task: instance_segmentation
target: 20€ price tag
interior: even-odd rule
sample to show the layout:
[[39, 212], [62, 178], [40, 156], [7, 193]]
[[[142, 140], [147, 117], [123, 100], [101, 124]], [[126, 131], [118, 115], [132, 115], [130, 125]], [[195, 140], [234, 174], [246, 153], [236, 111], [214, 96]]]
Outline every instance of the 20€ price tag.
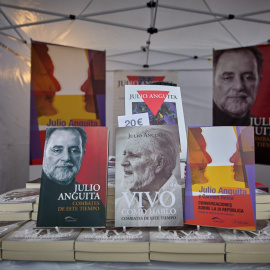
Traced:
[[148, 113], [140, 113], [142, 114], [137, 114], [121, 116], [118, 116], [118, 126], [120, 127], [124, 127], [141, 126], [150, 126]]

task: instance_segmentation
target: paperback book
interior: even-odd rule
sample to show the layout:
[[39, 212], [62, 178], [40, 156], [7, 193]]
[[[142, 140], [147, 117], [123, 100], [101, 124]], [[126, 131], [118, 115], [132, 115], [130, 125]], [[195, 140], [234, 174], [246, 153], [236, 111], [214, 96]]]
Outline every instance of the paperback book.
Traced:
[[81, 229], [77, 228], [55, 228], [45, 229], [36, 227], [36, 221], [29, 221], [24, 225], [4, 239], [2, 243], [2, 250], [25, 251], [73, 251], [75, 239], [79, 236]]
[[24, 220], [26, 221], [31, 219], [31, 215], [32, 211], [0, 211], [0, 221], [20, 221]]
[[0, 221], [0, 245], [1, 243], [5, 237], [6, 237], [11, 233], [17, 229], [25, 223], [27, 222], [25, 221]]
[[46, 135], [42, 171], [42, 176], [37, 221], [37, 227], [104, 227], [106, 222], [107, 173], [108, 141], [108, 131], [107, 127], [67, 127], [63, 128], [47, 128]]
[[41, 182], [41, 178], [37, 178], [37, 179], [27, 181], [26, 184], [26, 188], [40, 188]]
[[2, 255], [3, 259], [14, 260], [24, 260], [67, 261], [74, 261], [74, 243], [79, 234], [81, 229], [68, 228], [44, 229], [36, 227], [36, 223], [34, 221], [30, 221], [4, 239], [2, 243]]
[[125, 85], [125, 114], [127, 115], [143, 113], [148, 113], [150, 125], [178, 125], [178, 129], [180, 141], [179, 143], [180, 147], [180, 155], [181, 161], [186, 161], [187, 149], [187, 143], [185, 123], [183, 111], [180, 87], [159, 85]]
[[89, 229], [83, 229], [79, 236], [75, 242], [75, 251], [90, 252], [120, 252], [124, 253], [135, 252], [144, 252], [149, 253], [149, 230], [146, 229], [128, 228], [127, 229], [111, 227], [112, 228], [97, 229], [93, 230]]
[[0, 195], [0, 211], [32, 211], [33, 209], [33, 204], [36, 200], [36, 197], [39, 196], [39, 189], [21, 188], [23, 189], [15, 189]]
[[190, 224], [206, 226], [231, 228], [235, 229], [256, 230], [255, 180], [254, 147], [254, 128], [250, 126], [248, 127], [242, 126], [240, 127], [193, 127], [189, 128], [188, 137], [188, 155], [186, 175], [185, 194], [185, 223]]
[[257, 220], [257, 231], [252, 231], [236, 230], [236, 233], [232, 230], [221, 228], [218, 229], [219, 233], [226, 243], [226, 262], [243, 263], [270, 263], [270, 225], [269, 220]]
[[180, 175], [179, 144], [178, 125], [161, 125], [159, 126], [119, 127], [116, 131], [116, 172], [115, 203], [115, 226], [120, 227], [124, 226], [129, 227], [179, 226], [183, 224], [182, 187], [179, 183], [181, 182]]
[[150, 234], [150, 251], [156, 252], [173, 253], [190, 253], [194, 254], [201, 253], [217, 253], [224, 254], [225, 250], [225, 242], [218, 232], [216, 228], [209, 227], [205, 227], [201, 226], [199, 229], [195, 226], [191, 225], [185, 225], [184, 227], [180, 228], [173, 229], [169, 228], [158, 230], [151, 229]]

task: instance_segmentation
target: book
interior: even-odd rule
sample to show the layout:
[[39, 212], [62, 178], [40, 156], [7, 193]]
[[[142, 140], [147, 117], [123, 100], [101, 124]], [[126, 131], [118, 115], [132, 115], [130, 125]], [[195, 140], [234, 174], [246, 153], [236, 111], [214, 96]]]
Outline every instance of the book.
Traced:
[[187, 149], [187, 141], [185, 124], [180, 87], [173, 86], [157, 85], [125, 85], [125, 114], [127, 115], [143, 113], [148, 113], [150, 125], [178, 125], [179, 136], [180, 140], [180, 155], [181, 161], [186, 161]]
[[214, 254], [208, 253], [199, 253], [195, 254], [191, 253], [170, 253], [154, 252], [150, 252], [150, 260], [156, 261], [175, 262], [182, 262], [203, 263], [223, 263], [225, 262], [224, 258], [224, 254], [218, 253]]
[[38, 213], [39, 212], [33, 211], [31, 215], [31, 219], [35, 221], [37, 221], [37, 217]]
[[264, 191], [268, 192], [268, 186], [265, 185], [257, 181], [255, 181], [256, 189], [260, 189]]
[[170, 229], [165, 228], [165, 229], [158, 230], [150, 229], [150, 252], [178, 253], [182, 253], [186, 254], [190, 253], [195, 254], [200, 253], [204, 254], [209, 253], [215, 254], [216, 253], [224, 254], [225, 250], [225, 242], [216, 229], [211, 227], [200, 227], [199, 230], [196, 226], [190, 225], [186, 225], [182, 228]]
[[107, 191], [108, 195], [115, 195], [115, 156], [109, 156], [108, 167], [108, 189]]
[[246, 263], [244, 264], [253, 263], [270, 263], [270, 253], [231, 253], [227, 253], [226, 256], [226, 262], [229, 263]]
[[0, 211], [0, 221], [14, 221], [29, 220], [31, 219], [31, 215], [32, 211]]
[[83, 230], [78, 237], [75, 242], [75, 251], [90, 252], [101, 252], [134, 253], [149, 253], [149, 231], [145, 229], [131, 228], [127, 228], [125, 232], [122, 228], [117, 228], [113, 227], [109, 228], [108, 227], [103, 229], [97, 229], [93, 230], [89, 229], [83, 229]]
[[259, 203], [270, 203], [270, 193], [267, 192], [260, 189], [257, 189], [255, 190], [256, 194], [255, 192], [256, 198], [256, 204]]
[[66, 127], [64, 128], [47, 128], [43, 162], [37, 221], [37, 227], [104, 227], [106, 223], [107, 174], [108, 152], [108, 127]]
[[252, 231], [236, 230], [235, 232], [232, 230], [221, 228], [218, 229], [219, 233], [226, 243], [226, 262], [237, 263], [270, 263], [270, 225], [269, 220], [257, 220], [257, 231]]
[[37, 178], [37, 179], [27, 181], [26, 184], [26, 188], [40, 188], [41, 182], [41, 178]]
[[6, 237], [14, 231], [16, 230], [25, 223], [27, 222], [25, 221], [0, 221], [0, 247], [4, 238]]
[[159, 126], [118, 127], [116, 131], [116, 155], [115, 212], [115, 226], [120, 227], [124, 226], [129, 227], [177, 226], [183, 225], [182, 189], [180, 183], [179, 136], [177, 125], [161, 125]]
[[270, 211], [270, 203], [256, 203], [256, 214], [257, 212], [266, 211]]
[[86, 252], [75, 252], [75, 260], [78, 261], [93, 261], [114, 262], [149, 262], [149, 253], [141, 252], [120, 253], [116, 252], [98, 252], [94, 253]]
[[270, 211], [256, 211], [256, 220], [259, 220], [270, 219]]
[[28, 252], [37, 251], [73, 251], [75, 239], [79, 236], [81, 229], [77, 228], [58, 228], [54, 229], [52, 228], [48, 229], [38, 228], [37, 229], [35, 221], [29, 221], [17, 230], [4, 239], [2, 243], [2, 247], [3, 251], [30, 251]]
[[185, 223], [189, 224], [214, 227], [222, 227], [235, 229], [256, 230], [255, 177], [254, 133], [254, 127], [248, 126], [234, 127], [230, 126], [216, 127], [190, 127], [188, 133], [188, 156], [186, 173], [185, 194], [185, 204], [184, 215]]
[[74, 251], [38, 251], [34, 250], [30, 251], [26, 251], [20, 250], [21, 251], [9, 250], [4, 250], [3, 249], [2, 254], [3, 259], [8, 260], [32, 261], [74, 261], [75, 259], [74, 255]]
[[0, 195], [0, 211], [32, 211], [33, 209], [33, 204], [36, 200], [36, 198], [39, 194], [39, 189], [32, 189], [22, 188], [20, 189], [16, 189], [12, 190]]
[[235, 231], [223, 228], [218, 228], [219, 233], [226, 243], [226, 252], [243, 253], [252, 252], [263, 253], [268, 251], [270, 257], [270, 233], [269, 235], [270, 228], [270, 224], [268, 220], [261, 220], [257, 222], [257, 230], [255, 231], [237, 230]]

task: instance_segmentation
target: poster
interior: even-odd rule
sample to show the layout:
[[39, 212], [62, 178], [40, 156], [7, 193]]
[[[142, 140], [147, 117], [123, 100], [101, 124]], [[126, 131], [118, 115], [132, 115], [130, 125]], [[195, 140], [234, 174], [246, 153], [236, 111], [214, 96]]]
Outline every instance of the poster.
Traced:
[[49, 127], [82, 126], [105, 126], [105, 51], [99, 51], [75, 48], [33, 41], [31, 49], [31, 93], [30, 126], [30, 165], [41, 165], [42, 161], [46, 128]]
[[255, 144], [255, 160], [257, 164], [270, 164], [270, 108], [269, 104], [270, 96], [270, 45], [260, 45], [258, 46], [244, 47], [225, 50], [215, 50], [213, 54], [213, 126], [244, 126], [249, 125], [254, 126]]
[[[125, 85], [143, 85], [150, 84], [154, 82], [169, 82], [177, 84], [177, 71], [160, 71], [140, 70], [136, 71], [133, 70], [129, 71], [114, 71], [114, 82], [113, 105], [113, 126], [111, 127], [114, 131], [118, 125], [118, 116], [125, 115]], [[110, 150], [111, 155], [115, 155], [115, 131], [110, 137]]]

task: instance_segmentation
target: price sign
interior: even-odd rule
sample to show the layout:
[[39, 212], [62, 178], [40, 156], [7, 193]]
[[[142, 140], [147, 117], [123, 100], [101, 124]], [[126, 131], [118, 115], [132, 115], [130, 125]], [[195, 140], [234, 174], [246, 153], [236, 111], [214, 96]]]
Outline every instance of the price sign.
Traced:
[[122, 116], [118, 116], [118, 126], [120, 127], [124, 127], [141, 126], [150, 126], [148, 113], [142, 113], [140, 114], [128, 115]]

